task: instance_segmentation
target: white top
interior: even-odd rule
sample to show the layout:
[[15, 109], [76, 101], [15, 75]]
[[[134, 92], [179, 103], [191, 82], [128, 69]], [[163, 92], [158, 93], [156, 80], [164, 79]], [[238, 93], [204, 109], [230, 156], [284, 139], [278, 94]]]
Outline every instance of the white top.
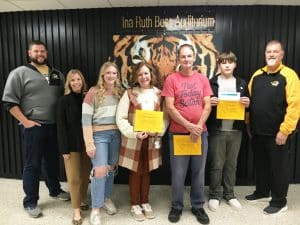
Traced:
[[[130, 104], [130, 102], [127, 91], [126, 91], [121, 98], [117, 108], [116, 118], [116, 122], [121, 133], [128, 138], [136, 138], [136, 133], [133, 128], [133, 126], [129, 123], [128, 118], [128, 112]], [[140, 103], [143, 110], [153, 110], [155, 109], [155, 105], [158, 101], [158, 97], [157, 94], [158, 89], [157, 88], [145, 89], [138, 88], [134, 90], [138, 92], [137, 100], [139, 104]], [[168, 126], [168, 120], [167, 113], [164, 112], [163, 115], [164, 119], [163, 120], [164, 123], [163, 128], [163, 132], [157, 135], [162, 136], [163, 136]]]
[[[225, 78], [223, 75], [219, 75], [221, 76], [218, 76], [218, 81], [219, 87], [218, 91], [221, 92], [236, 92], [236, 78], [233, 76], [229, 78]], [[233, 126], [234, 120], [228, 120], [224, 119], [223, 118], [222, 123], [220, 130], [223, 131], [231, 131], [233, 130]]]
[[154, 90], [153, 88], [149, 89], [140, 89], [140, 92], [137, 98], [138, 103], [140, 103], [143, 110], [154, 110], [155, 108], [155, 104], [157, 103], [158, 99], [157, 95]]

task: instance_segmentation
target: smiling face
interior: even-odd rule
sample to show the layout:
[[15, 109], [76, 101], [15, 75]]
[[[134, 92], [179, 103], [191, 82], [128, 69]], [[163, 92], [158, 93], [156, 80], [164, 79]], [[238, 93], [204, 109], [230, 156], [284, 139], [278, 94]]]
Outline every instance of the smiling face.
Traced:
[[266, 46], [265, 55], [265, 59], [268, 69], [268, 71], [272, 72], [276, 70], [282, 62], [284, 52], [280, 43], [271, 43]]
[[117, 69], [113, 66], [108, 66], [104, 72], [103, 77], [104, 83], [106, 87], [109, 87], [114, 86], [115, 83], [118, 77], [118, 73]]
[[28, 51], [28, 54], [30, 61], [38, 65], [42, 65], [46, 64], [47, 56], [47, 51], [44, 45], [34, 45], [36, 44], [32, 45]]
[[74, 73], [74, 75], [73, 73], [70, 81], [70, 86], [71, 90], [75, 93], [81, 93], [83, 85], [83, 82], [79, 74], [78, 73]]
[[146, 88], [150, 88], [151, 84], [151, 74], [150, 70], [147, 66], [143, 65], [145, 66], [142, 66], [139, 70], [137, 74], [137, 82], [138, 82], [140, 87], [146, 89]]

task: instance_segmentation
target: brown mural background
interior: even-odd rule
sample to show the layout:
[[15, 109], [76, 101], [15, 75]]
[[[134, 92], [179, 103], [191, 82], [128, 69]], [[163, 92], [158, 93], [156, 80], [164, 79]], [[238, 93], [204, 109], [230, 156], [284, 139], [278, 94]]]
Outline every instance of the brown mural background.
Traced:
[[216, 59], [218, 51], [214, 43], [213, 34], [180, 34], [176, 35], [127, 35], [123, 36], [114, 34], [113, 39], [115, 43], [112, 60], [120, 65], [120, 70], [122, 82], [124, 86], [128, 86], [128, 81], [131, 75], [133, 66], [137, 65], [140, 61], [146, 61], [155, 68], [158, 74], [162, 79], [163, 82], [167, 75], [178, 69], [177, 60], [177, 51], [179, 46], [183, 44], [190, 44], [195, 48], [196, 58], [194, 69], [210, 78], [216, 73]]

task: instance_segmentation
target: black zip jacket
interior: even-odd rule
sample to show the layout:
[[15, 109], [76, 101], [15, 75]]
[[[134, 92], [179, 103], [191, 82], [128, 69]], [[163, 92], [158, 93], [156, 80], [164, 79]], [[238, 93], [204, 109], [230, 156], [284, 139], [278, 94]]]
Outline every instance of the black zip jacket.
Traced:
[[[216, 116], [216, 106], [213, 106], [209, 117], [206, 123], [209, 133], [212, 133], [220, 129], [222, 124], [221, 119], [217, 119]], [[247, 85], [245, 81], [239, 77], [235, 77], [236, 79], [236, 92], [240, 92], [240, 96], [243, 97], [249, 97], [249, 94]], [[214, 94], [213, 96], [218, 97], [218, 88], [219, 90], [218, 78], [219, 74], [210, 79], [210, 84]], [[245, 125], [245, 121], [241, 120], [235, 120], [233, 124], [233, 129], [237, 130], [241, 130], [243, 129]]]
[[256, 71], [253, 75], [249, 82], [249, 90], [251, 95], [250, 114], [250, 121], [251, 131], [253, 135], [276, 136], [277, 132], [280, 131], [288, 136], [295, 130], [299, 120], [300, 104], [299, 79], [295, 71], [282, 64], [272, 73], [267, 73], [267, 68], [266, 66]]

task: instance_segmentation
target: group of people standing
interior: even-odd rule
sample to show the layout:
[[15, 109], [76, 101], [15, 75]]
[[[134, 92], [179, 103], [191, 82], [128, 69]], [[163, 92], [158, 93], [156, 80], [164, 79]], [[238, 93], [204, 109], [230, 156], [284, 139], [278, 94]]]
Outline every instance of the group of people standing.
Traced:
[[[263, 200], [271, 195], [269, 204], [263, 211], [269, 215], [287, 210], [288, 172], [288, 148], [287, 141], [296, 128], [300, 113], [299, 79], [296, 73], [281, 62], [284, 54], [281, 42], [271, 40], [266, 46], [265, 57], [267, 65], [253, 74], [248, 86], [246, 82], [234, 73], [237, 63], [237, 59], [233, 52], [225, 52], [219, 55], [218, 60], [219, 74], [210, 80], [205, 76], [193, 70], [195, 51], [192, 45], [184, 44], [178, 47], [178, 58], [179, 70], [169, 75], [164, 82], [162, 90], [158, 88], [158, 77], [153, 68], [145, 62], [139, 63], [133, 70], [130, 83], [130, 88], [124, 91], [121, 86], [119, 70], [115, 63], [107, 62], [102, 65], [99, 74], [97, 84], [88, 90], [83, 74], [79, 70], [73, 69], [68, 72], [65, 83], [62, 74], [47, 64], [47, 52], [45, 44], [39, 41], [33, 41], [29, 46], [30, 64], [13, 69], [8, 78], [2, 99], [11, 114], [20, 122], [25, 146], [24, 152], [25, 158], [23, 175], [24, 201], [23, 207], [31, 217], [38, 217], [43, 213], [38, 206], [40, 169], [42, 168], [50, 196], [64, 200], [69, 200], [68, 194], [61, 189], [58, 181], [59, 163], [59, 151], [63, 156], [73, 211], [72, 225], [82, 225], [81, 211], [89, 208], [85, 199], [90, 178], [91, 186], [92, 208], [89, 220], [91, 225], [101, 225], [100, 209], [104, 209], [110, 215], [117, 214], [117, 209], [112, 199], [113, 183], [119, 166], [129, 169], [129, 191], [132, 217], [138, 221], [155, 218], [155, 215], [149, 202], [150, 172], [158, 168], [162, 162], [160, 141], [168, 127], [168, 140], [170, 155], [172, 190], [171, 209], [168, 216], [169, 222], [179, 222], [184, 206], [183, 201], [184, 184], [189, 166], [191, 170], [191, 188], [190, 192], [191, 210], [200, 223], [207, 224], [211, 221], [203, 207], [205, 202], [204, 189], [205, 167], [207, 158], [210, 181], [208, 207], [212, 212], [217, 210], [223, 198], [235, 210], [243, 207], [234, 194], [234, 190], [237, 162], [244, 126], [244, 120], [217, 119], [216, 114], [220, 93], [239, 93], [239, 102], [251, 114], [246, 121], [251, 135], [256, 171], [256, 191], [245, 198], [249, 201]], [[161, 133], [134, 130], [135, 110], [163, 111], [163, 128]], [[193, 155], [176, 155], [175, 144], [174, 137], [178, 135], [187, 136], [192, 144], [200, 141], [201, 154]]]

